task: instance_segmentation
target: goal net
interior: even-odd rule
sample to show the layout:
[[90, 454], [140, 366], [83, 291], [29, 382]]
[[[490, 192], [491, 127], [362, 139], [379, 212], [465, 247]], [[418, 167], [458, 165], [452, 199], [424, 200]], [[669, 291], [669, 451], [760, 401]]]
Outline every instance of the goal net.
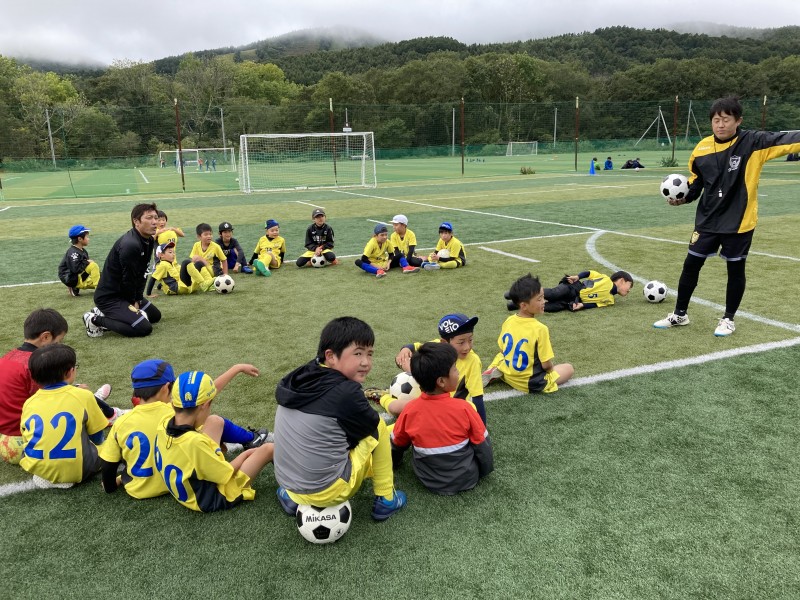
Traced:
[[373, 189], [377, 185], [374, 146], [374, 136], [372, 132], [351, 132], [347, 133], [264, 134], [246, 134], [240, 136], [239, 182], [241, 191], [247, 193], [258, 191], [289, 189], [364, 187]]
[[520, 141], [516, 142], [509, 142], [506, 151], [506, 156], [538, 155], [538, 141]]
[[[237, 168], [235, 148], [197, 148], [183, 149], [182, 153], [185, 171], [198, 170], [213, 172], [213, 171], [236, 172]], [[179, 169], [178, 158], [178, 150], [161, 150], [159, 154], [159, 165], [163, 168]]]

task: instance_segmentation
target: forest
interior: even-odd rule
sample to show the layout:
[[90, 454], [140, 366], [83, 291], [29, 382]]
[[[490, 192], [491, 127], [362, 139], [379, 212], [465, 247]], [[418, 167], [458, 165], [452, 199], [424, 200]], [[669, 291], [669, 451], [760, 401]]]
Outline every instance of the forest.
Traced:
[[176, 148], [178, 115], [183, 147], [237, 146], [241, 133], [289, 133], [330, 130], [332, 120], [337, 131], [348, 122], [358, 130], [375, 132], [376, 145], [383, 149], [427, 149], [450, 145], [463, 126], [466, 146], [525, 140], [573, 139], [579, 97], [581, 139], [635, 139], [662, 109], [671, 125], [674, 107], [680, 122], [692, 122], [692, 137], [703, 135], [708, 104], [719, 96], [735, 94], [746, 100], [748, 114], [760, 117], [752, 125], [775, 129], [800, 129], [800, 26], [754, 31], [747, 37], [715, 36], [613, 26], [586, 33], [510, 43], [467, 45], [451, 38], [433, 37], [347, 48], [328, 38], [267, 40], [246, 47], [205, 50], [151, 62], [117, 61], [105, 70], [56, 71], [36, 68], [0, 55], [0, 164], [6, 168], [33, 168], [43, 160], [50, 163], [116, 159], [152, 160], [159, 150]]

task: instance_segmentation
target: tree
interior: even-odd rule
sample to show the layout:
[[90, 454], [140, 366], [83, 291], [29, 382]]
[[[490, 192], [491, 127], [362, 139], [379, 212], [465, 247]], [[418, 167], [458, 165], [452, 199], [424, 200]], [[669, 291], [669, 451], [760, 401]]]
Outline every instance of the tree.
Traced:
[[220, 124], [219, 106], [224, 105], [228, 91], [233, 88], [235, 73], [235, 65], [229, 57], [218, 57], [200, 59], [188, 53], [181, 61], [175, 80], [178, 85], [178, 97], [181, 102], [182, 123], [189, 133], [197, 134], [199, 145], [211, 135], [209, 130]]

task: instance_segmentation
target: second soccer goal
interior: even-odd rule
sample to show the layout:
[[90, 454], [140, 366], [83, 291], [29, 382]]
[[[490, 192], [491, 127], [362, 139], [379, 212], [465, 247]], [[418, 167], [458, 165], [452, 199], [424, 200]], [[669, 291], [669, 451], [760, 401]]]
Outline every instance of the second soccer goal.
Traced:
[[351, 132], [344, 133], [266, 134], [246, 134], [240, 136], [239, 183], [241, 191], [246, 193], [271, 190], [358, 187], [373, 188], [377, 186], [373, 132]]

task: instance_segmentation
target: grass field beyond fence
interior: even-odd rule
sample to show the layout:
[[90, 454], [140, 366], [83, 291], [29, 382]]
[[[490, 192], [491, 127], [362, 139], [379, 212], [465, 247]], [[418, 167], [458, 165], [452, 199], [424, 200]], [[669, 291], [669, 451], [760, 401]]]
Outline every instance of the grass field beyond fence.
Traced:
[[[219, 396], [214, 411], [247, 426], [273, 426], [276, 383], [285, 373], [313, 357], [321, 327], [334, 316], [353, 315], [368, 321], [376, 331], [374, 366], [366, 385], [385, 387], [396, 372], [394, 356], [404, 343], [434, 339], [439, 318], [450, 311], [478, 316], [474, 347], [486, 366], [497, 350], [497, 333], [508, 313], [502, 294], [516, 278], [530, 271], [551, 287], [566, 273], [627, 269], [637, 280], [631, 294], [611, 308], [545, 315], [557, 360], [575, 365], [576, 379], [552, 396], [519, 395], [503, 384], [487, 388], [488, 427], [494, 445], [496, 470], [474, 490], [454, 497], [436, 497], [420, 485], [407, 461], [396, 473], [396, 486], [408, 492], [409, 506], [385, 523], [372, 522], [369, 482], [351, 502], [355, 519], [345, 538], [328, 547], [305, 543], [277, 502], [271, 465], [255, 480], [256, 500], [223, 514], [194, 515], [169, 497], [143, 501], [102, 493], [97, 480], [69, 490], [9, 493], [10, 487], [28, 477], [20, 470], [0, 463], [0, 559], [8, 598], [97, 597], [453, 598], [797, 598], [800, 594], [800, 447], [798, 443], [800, 326], [795, 299], [800, 292], [799, 164], [776, 161], [766, 166], [760, 188], [760, 219], [748, 263], [748, 285], [733, 337], [717, 338], [712, 334], [725, 302], [725, 264], [717, 258], [707, 261], [689, 313], [693, 324], [678, 331], [656, 331], [651, 324], [672, 310], [674, 294], [658, 306], [644, 301], [641, 283], [656, 278], [675, 290], [693, 223], [694, 206], [670, 207], [657, 195], [661, 178], [686, 167], [659, 168], [656, 153], [640, 155], [647, 169], [588, 174], [588, 154], [578, 174], [569, 171], [571, 157], [537, 156], [510, 167], [504, 156], [470, 164], [468, 177], [446, 175], [450, 159], [378, 161], [378, 189], [302, 191], [243, 195], [224, 185], [218, 192], [185, 193], [172, 189], [145, 194], [131, 169], [131, 195], [68, 199], [13, 195], [4, 177], [5, 202], [0, 202], [0, 303], [0, 347], [5, 351], [22, 342], [22, 322], [34, 307], [56, 307], [71, 325], [66, 341], [79, 353], [78, 380], [94, 387], [111, 382], [111, 404], [130, 406], [130, 368], [142, 359], [168, 359], [178, 372], [197, 368], [216, 376], [236, 362], [253, 362], [262, 372], [258, 378], [237, 377]], [[186, 234], [176, 248], [179, 260], [189, 254], [196, 223], [231, 221], [248, 258], [268, 218], [279, 220], [290, 260], [298, 256], [313, 207], [324, 207], [335, 233], [340, 266], [301, 270], [288, 262], [268, 279], [238, 274], [234, 293], [156, 298], [164, 319], [146, 339], [86, 338], [81, 315], [93, 305], [90, 293], [71, 299], [54, 275], [73, 223], [91, 227], [90, 255], [101, 263], [116, 238], [129, 227], [132, 204], [154, 200]], [[405, 213], [422, 249], [432, 249], [440, 221], [450, 221], [469, 254], [465, 269], [373, 278], [353, 266], [376, 224]], [[532, 166], [535, 175], [519, 175], [520, 165]]]

